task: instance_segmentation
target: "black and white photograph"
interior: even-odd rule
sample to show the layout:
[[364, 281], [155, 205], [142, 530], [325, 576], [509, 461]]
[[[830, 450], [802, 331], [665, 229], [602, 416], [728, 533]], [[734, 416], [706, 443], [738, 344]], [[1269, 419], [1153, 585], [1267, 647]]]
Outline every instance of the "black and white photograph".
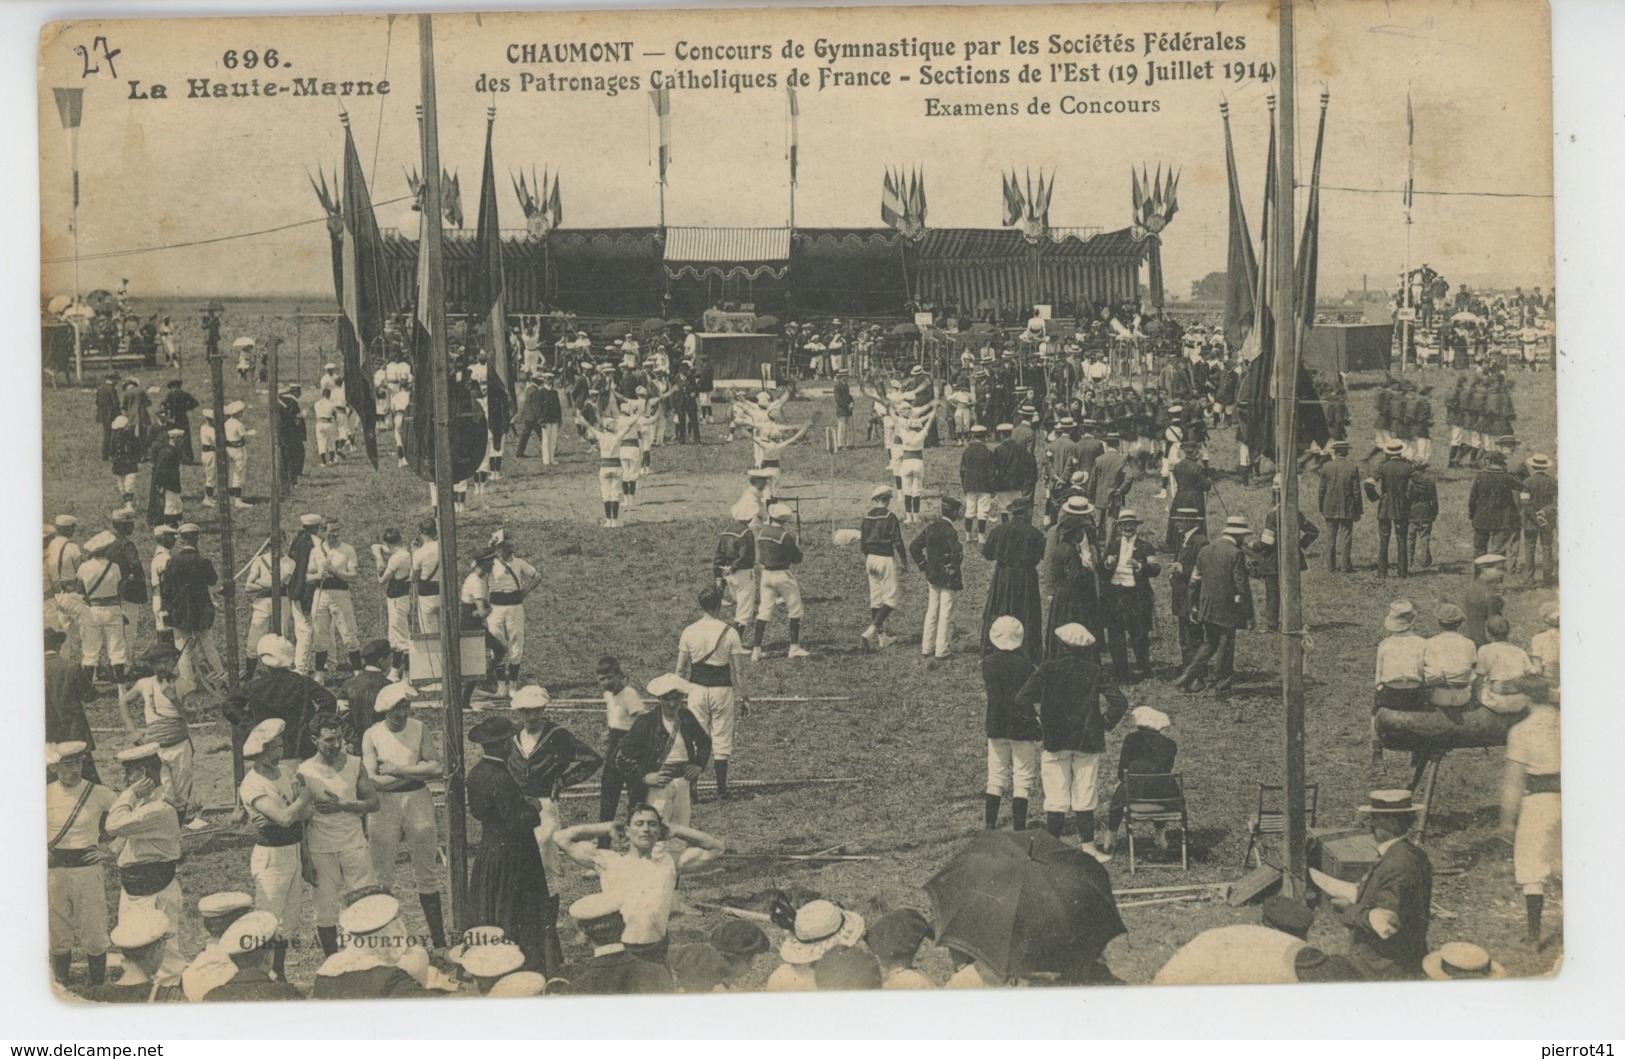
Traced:
[[1566, 922], [1562, 840], [1557, 256], [1554, 232], [1552, 11], [1540, 0], [1258, 0], [1254, 2], [115, 18], [44, 24], [38, 46], [46, 906], [12, 910], [48, 922], [48, 950], [19, 957], [69, 1005], [703, 993], [1331, 983], [1426, 983], [1561, 975]]

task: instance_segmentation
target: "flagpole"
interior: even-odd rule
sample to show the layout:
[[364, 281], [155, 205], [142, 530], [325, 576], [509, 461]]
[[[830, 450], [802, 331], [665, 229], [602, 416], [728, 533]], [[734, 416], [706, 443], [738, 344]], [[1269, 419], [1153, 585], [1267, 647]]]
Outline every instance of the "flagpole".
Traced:
[[[439, 151], [432, 15], [424, 14], [419, 19], [425, 194], [422, 254], [427, 264], [426, 306], [420, 306], [428, 321], [434, 418], [434, 474], [437, 498], [442, 583], [448, 587], [456, 583], [456, 527], [453, 473], [449, 431], [451, 421], [443, 274], [441, 268], [443, 253], [441, 169]], [[442, 619], [441, 648], [445, 771], [451, 923], [456, 931], [467, 927], [466, 865], [467, 859], [464, 791], [460, 615], [454, 607], [448, 607]]]
[[1303, 654], [1299, 535], [1299, 491], [1296, 434], [1296, 411], [1298, 368], [1298, 329], [1296, 325], [1296, 270], [1293, 266], [1295, 183], [1294, 158], [1295, 116], [1294, 83], [1294, 0], [1279, 0], [1280, 18], [1279, 58], [1280, 148], [1277, 155], [1277, 225], [1275, 245], [1277, 299], [1275, 337], [1276, 401], [1275, 460], [1282, 484], [1275, 530], [1282, 613], [1274, 617], [1280, 622], [1283, 678], [1286, 846], [1288, 858], [1282, 891], [1300, 899], [1307, 891], [1305, 787], [1305, 723], [1303, 693]]
[[[279, 392], [279, 341], [272, 340], [269, 354], [268, 373], [267, 423], [270, 436], [269, 480], [270, 484], [269, 499], [271, 584], [270, 595], [272, 632], [282, 635], [282, 579], [280, 563], [282, 554], [281, 521], [281, 504], [282, 462], [285, 456], [281, 451]], [[247, 651], [257, 653], [257, 644], [245, 644]]]
[[1410, 92], [1407, 88], [1407, 126], [1408, 134], [1407, 157], [1407, 179], [1403, 199], [1405, 234], [1404, 268], [1401, 280], [1402, 289], [1401, 308], [1410, 311], [1401, 315], [1401, 343], [1399, 358], [1401, 372], [1406, 370], [1406, 357], [1411, 348], [1414, 323], [1414, 308], [1412, 304], [1410, 275], [1411, 229], [1413, 223], [1414, 165], [1414, 122]]

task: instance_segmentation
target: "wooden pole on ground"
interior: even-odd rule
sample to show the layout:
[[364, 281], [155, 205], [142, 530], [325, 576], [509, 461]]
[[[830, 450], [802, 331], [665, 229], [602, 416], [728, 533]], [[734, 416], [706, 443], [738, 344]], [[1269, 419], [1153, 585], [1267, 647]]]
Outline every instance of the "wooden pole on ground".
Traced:
[[448, 361], [443, 273], [441, 269], [443, 251], [441, 170], [439, 149], [432, 15], [419, 15], [420, 69], [423, 120], [422, 143], [427, 218], [421, 250], [426, 260], [425, 306], [419, 306], [427, 315], [434, 410], [435, 475], [441, 560], [441, 579], [445, 598], [454, 603], [442, 612], [441, 649], [444, 710], [443, 755], [446, 768], [448, 847], [447, 853], [452, 928], [459, 931], [469, 926], [467, 892], [467, 846], [463, 760], [465, 752], [461, 711], [460, 616], [449, 586], [456, 584], [456, 529], [453, 474], [449, 432], [451, 375]]
[[1279, 78], [1280, 126], [1277, 165], [1276, 231], [1273, 251], [1278, 262], [1275, 316], [1276, 462], [1282, 484], [1276, 530], [1282, 613], [1274, 616], [1281, 629], [1285, 778], [1285, 842], [1288, 862], [1282, 890], [1299, 899], [1307, 892], [1305, 729], [1301, 587], [1298, 540], [1299, 492], [1296, 433], [1296, 400], [1299, 365], [1296, 318], [1296, 270], [1293, 265], [1295, 199], [1294, 0], [1279, 0]]

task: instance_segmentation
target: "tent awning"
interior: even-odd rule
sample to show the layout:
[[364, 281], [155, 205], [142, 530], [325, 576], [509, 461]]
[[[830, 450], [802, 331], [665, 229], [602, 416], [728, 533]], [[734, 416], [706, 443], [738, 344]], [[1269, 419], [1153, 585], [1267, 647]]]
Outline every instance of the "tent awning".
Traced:
[[785, 276], [789, 265], [790, 233], [789, 228], [727, 228], [671, 227], [667, 231], [663, 260], [668, 276], [702, 278], [709, 275], [724, 277], [737, 276], [755, 280], [767, 275], [779, 280]]

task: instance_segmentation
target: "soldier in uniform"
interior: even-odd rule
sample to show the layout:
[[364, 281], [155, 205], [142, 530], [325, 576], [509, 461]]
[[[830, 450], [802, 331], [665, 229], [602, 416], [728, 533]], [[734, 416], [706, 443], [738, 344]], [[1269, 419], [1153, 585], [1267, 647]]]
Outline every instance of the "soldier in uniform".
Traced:
[[90, 537], [84, 548], [85, 557], [76, 570], [77, 588], [82, 597], [83, 605], [78, 623], [81, 643], [81, 664], [86, 682], [93, 684], [98, 666], [104, 651], [116, 682], [123, 688], [128, 657], [121, 587], [123, 576], [120, 565], [107, 554], [117, 540], [109, 530]]
[[218, 692], [216, 677], [223, 677], [225, 668], [211, 634], [216, 617], [212, 588], [218, 583], [218, 574], [213, 564], [197, 550], [201, 527], [188, 523], [179, 527], [177, 544], [163, 571], [161, 589], [166, 623], [174, 632], [174, 645], [180, 654], [179, 673], [187, 694], [196, 687]]
[[190, 465], [197, 462], [192, 450], [190, 435], [189, 413], [199, 407], [197, 399], [182, 388], [182, 380], [175, 378], [167, 382], [167, 391], [160, 405], [159, 419], [172, 430], [177, 429], [181, 431], [180, 449], [184, 462]]
[[1458, 465], [1466, 448], [1463, 412], [1463, 405], [1469, 376], [1458, 373], [1454, 387], [1445, 402], [1449, 432], [1449, 451], [1446, 468], [1452, 468]]

